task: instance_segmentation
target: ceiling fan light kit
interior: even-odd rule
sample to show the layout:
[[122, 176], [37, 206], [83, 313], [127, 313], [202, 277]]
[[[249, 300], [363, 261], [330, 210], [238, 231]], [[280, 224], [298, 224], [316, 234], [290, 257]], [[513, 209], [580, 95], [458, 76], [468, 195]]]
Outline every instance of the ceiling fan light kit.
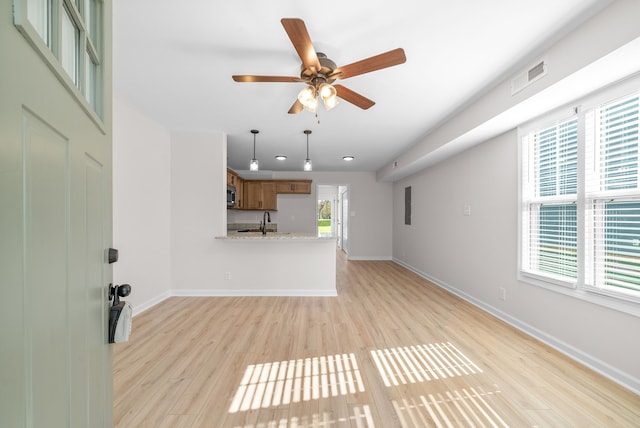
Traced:
[[305, 109], [312, 112], [316, 112], [318, 103], [316, 94], [316, 90], [313, 86], [309, 85], [300, 91], [297, 97], [299, 101]]
[[343, 79], [397, 65], [406, 62], [406, 57], [403, 49], [399, 48], [340, 67], [323, 53], [316, 52], [304, 22], [297, 18], [283, 18], [281, 22], [299, 56], [302, 61], [300, 77], [280, 76], [232, 75], [233, 80], [237, 82], [303, 82], [307, 85], [299, 92], [296, 100], [289, 110], [288, 114], [298, 114], [304, 109], [313, 112], [317, 111], [318, 98], [321, 98], [327, 111], [335, 107], [338, 103], [338, 97], [365, 110], [373, 106], [375, 102], [341, 85], [333, 85], [334, 80]]

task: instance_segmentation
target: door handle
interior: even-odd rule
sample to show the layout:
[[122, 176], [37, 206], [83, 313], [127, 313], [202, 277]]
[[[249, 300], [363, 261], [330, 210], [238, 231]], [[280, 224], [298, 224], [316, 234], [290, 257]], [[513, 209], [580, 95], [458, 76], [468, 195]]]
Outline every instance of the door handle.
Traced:
[[131, 305], [124, 301], [120, 301], [120, 297], [127, 297], [131, 292], [131, 286], [128, 284], [115, 285], [109, 283], [109, 300], [114, 300], [109, 312], [108, 339], [108, 343], [127, 342], [131, 331], [132, 313]]

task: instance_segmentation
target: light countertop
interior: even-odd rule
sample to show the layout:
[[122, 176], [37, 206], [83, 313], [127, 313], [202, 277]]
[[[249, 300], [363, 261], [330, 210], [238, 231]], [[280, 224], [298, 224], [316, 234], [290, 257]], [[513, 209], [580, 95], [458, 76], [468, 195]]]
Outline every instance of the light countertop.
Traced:
[[279, 232], [267, 232], [266, 236], [259, 232], [242, 232], [228, 231], [226, 236], [216, 236], [216, 239], [237, 240], [277, 240], [290, 241], [294, 240], [301, 241], [318, 241], [335, 240], [335, 237], [331, 236], [325, 236], [319, 237], [315, 234], [314, 234]]

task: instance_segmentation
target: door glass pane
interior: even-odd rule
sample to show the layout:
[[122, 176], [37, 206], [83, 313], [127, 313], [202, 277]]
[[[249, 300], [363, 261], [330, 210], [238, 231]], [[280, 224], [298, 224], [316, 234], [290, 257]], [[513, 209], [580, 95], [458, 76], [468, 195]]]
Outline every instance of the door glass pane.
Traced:
[[50, 46], [49, 27], [50, 4], [50, 0], [27, 0], [27, 10], [28, 20], [38, 33], [47, 46]]
[[101, 27], [101, 3], [97, 0], [85, 0], [85, 11], [84, 16], [87, 33], [96, 50], [100, 51], [100, 47], [98, 44], [98, 38]]
[[90, 55], [87, 53], [85, 53], [85, 96], [90, 105], [96, 110], [96, 80], [97, 66], [93, 62]]
[[80, 35], [77, 27], [70, 16], [66, 8], [65, 7], [62, 16], [61, 41], [60, 60], [63, 67], [74, 83], [78, 87], [78, 52]]

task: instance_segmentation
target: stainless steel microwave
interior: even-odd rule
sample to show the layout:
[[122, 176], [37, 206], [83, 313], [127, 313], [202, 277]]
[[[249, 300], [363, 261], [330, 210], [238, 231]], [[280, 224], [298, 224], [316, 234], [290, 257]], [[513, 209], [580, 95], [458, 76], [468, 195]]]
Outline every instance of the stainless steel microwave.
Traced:
[[235, 208], [236, 204], [236, 191], [235, 187], [231, 186], [227, 186], [227, 208]]

